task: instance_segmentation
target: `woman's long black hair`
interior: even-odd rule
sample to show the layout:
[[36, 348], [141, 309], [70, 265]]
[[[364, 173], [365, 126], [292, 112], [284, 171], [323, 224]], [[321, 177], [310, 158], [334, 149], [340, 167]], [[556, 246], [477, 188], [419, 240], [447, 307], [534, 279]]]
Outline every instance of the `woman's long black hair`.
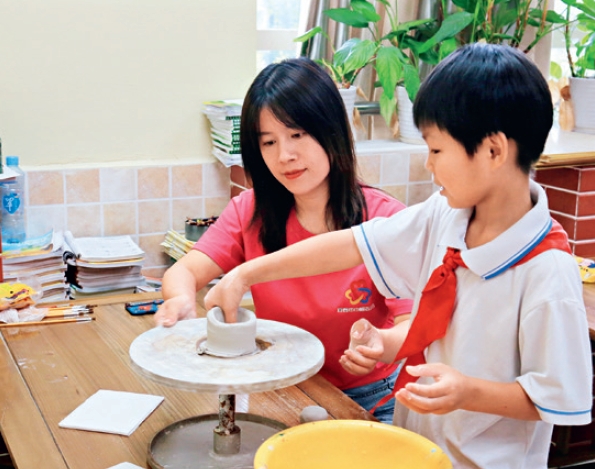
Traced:
[[291, 128], [301, 129], [317, 140], [328, 155], [330, 166], [329, 177], [329, 199], [326, 210], [327, 222], [332, 230], [344, 229], [360, 223], [365, 220], [366, 205], [362, 189], [356, 174], [356, 162], [352, 136], [343, 101], [334, 83], [328, 74], [312, 60], [302, 57], [268, 65], [256, 78], [248, 91], [243, 104], [240, 131], [241, 152], [244, 168], [253, 185], [255, 198], [255, 209], [251, 223], [261, 221], [259, 239], [267, 253], [276, 251], [286, 246], [286, 225], [289, 214], [295, 203], [294, 197], [272, 174], [267, 167], [260, 151], [259, 138], [260, 115], [263, 109], [269, 109], [280, 122]]

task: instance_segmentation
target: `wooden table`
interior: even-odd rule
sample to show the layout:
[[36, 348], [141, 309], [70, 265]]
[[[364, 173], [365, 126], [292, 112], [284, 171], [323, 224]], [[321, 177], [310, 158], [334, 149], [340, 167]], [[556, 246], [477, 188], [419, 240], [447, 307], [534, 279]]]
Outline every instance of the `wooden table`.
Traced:
[[[100, 306], [95, 308], [96, 321], [77, 324], [60, 324], [0, 329], [0, 430], [17, 469], [47, 468], [56, 469], [104, 469], [125, 461], [145, 468], [148, 446], [156, 433], [176, 421], [198, 415], [218, 413], [218, 395], [185, 391], [158, 384], [139, 375], [131, 369], [128, 351], [131, 341], [154, 325], [152, 316], [131, 316], [124, 309], [124, 298], [99, 300]], [[237, 396], [236, 410], [274, 419], [290, 426], [298, 425], [300, 411], [308, 405], [319, 405], [325, 408], [332, 418], [375, 420], [372, 416], [320, 376], [315, 376], [297, 385], [273, 391]], [[164, 400], [130, 437], [60, 428], [57, 423], [99, 389], [126, 391], [166, 396]]]

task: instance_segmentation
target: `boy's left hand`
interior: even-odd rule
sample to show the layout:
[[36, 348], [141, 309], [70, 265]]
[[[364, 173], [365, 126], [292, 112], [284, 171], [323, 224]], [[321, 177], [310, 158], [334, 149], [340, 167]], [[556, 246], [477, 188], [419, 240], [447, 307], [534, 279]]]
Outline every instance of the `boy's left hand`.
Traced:
[[429, 413], [444, 414], [463, 407], [468, 397], [469, 389], [466, 376], [454, 369], [442, 363], [433, 363], [407, 367], [407, 372], [413, 376], [433, 377], [436, 382], [428, 384], [409, 383], [395, 394], [397, 400], [406, 407], [416, 412], [423, 414]]
[[345, 350], [344, 354], [340, 357], [339, 362], [345, 370], [354, 375], [364, 375], [369, 373], [375, 369], [376, 365], [384, 353], [384, 347], [382, 339], [377, 329], [370, 325], [371, 328], [367, 343], [364, 345], [358, 345], [352, 344], [349, 349]]

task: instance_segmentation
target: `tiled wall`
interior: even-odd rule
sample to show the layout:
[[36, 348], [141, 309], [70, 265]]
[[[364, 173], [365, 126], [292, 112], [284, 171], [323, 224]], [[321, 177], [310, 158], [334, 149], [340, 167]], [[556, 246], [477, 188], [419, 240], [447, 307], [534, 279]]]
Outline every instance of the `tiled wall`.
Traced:
[[219, 214], [229, 200], [229, 170], [219, 163], [197, 165], [148, 166], [138, 167], [69, 169], [55, 170], [25, 170], [27, 175], [28, 211], [27, 216], [29, 233], [39, 230], [39, 226], [50, 226], [57, 230], [70, 230], [75, 237], [92, 236], [107, 236], [129, 234], [146, 253], [143, 274], [160, 277], [170, 262], [160, 246], [166, 231], [172, 228], [183, 232], [186, 217], [200, 218]]
[[[183, 232], [186, 217], [201, 218], [219, 214], [230, 198], [230, 169], [217, 162], [202, 165], [184, 164], [175, 165], [109, 168], [57, 169], [40, 170], [24, 168], [27, 176], [28, 228], [30, 233], [41, 227], [52, 227], [56, 230], [70, 230], [75, 237], [130, 234], [146, 254], [143, 274], [160, 277], [171, 262], [160, 246], [166, 231], [172, 229]], [[425, 147], [408, 145], [392, 141], [367, 141], [357, 145], [358, 161], [363, 180], [368, 184], [382, 188], [408, 205], [424, 200], [435, 190], [428, 172], [424, 169]]]
[[425, 169], [424, 165], [427, 155], [427, 149], [425, 145], [411, 145], [391, 140], [370, 140], [357, 143], [356, 150], [361, 177], [365, 183], [383, 189], [407, 205], [412, 205], [428, 198], [437, 188], [433, 183], [429, 172]]

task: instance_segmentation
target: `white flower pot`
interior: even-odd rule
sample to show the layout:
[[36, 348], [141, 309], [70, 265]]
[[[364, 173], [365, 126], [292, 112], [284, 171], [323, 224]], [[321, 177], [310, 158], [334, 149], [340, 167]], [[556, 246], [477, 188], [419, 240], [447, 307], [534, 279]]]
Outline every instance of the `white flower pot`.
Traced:
[[357, 92], [357, 87], [352, 86], [349, 88], [339, 88], [339, 93], [343, 99], [346, 111], [354, 138], [355, 138], [355, 131], [353, 121], [355, 105], [356, 96]]
[[571, 77], [569, 81], [572, 106], [573, 106], [575, 124], [573, 131], [584, 133], [595, 134], [595, 78], [579, 78]]
[[405, 88], [401, 86], [397, 86], [397, 106], [399, 125], [399, 140], [408, 143], [421, 145], [425, 143], [420, 132], [414, 124], [413, 115], [413, 104], [409, 98]]

